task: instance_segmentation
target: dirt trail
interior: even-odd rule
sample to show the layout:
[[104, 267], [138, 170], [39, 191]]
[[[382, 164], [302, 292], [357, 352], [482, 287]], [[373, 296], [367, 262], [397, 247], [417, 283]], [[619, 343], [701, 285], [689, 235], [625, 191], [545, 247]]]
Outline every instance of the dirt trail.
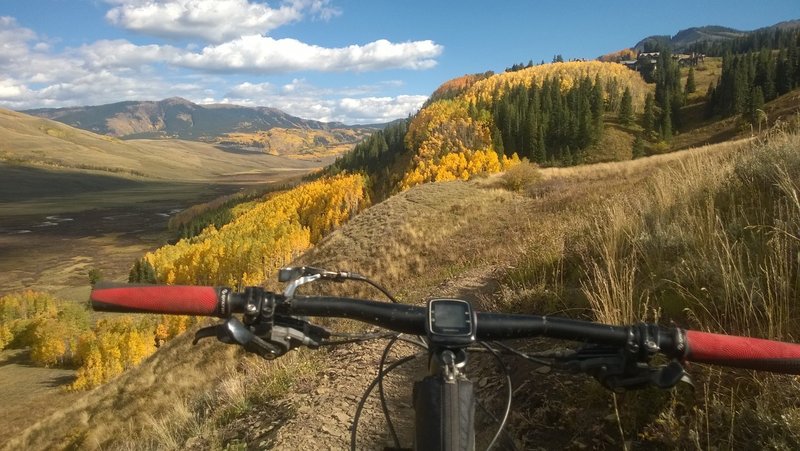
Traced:
[[[280, 401], [261, 406], [245, 418], [241, 418], [231, 424], [226, 436], [237, 439], [247, 444], [248, 449], [273, 449], [300, 450], [323, 449], [337, 450], [349, 448], [354, 415], [363, 393], [377, 374], [379, 363], [386, 341], [377, 340], [368, 343], [342, 346], [327, 353], [325, 359], [326, 367], [318, 376], [313, 385], [298, 387]], [[406, 382], [418, 376], [424, 369], [425, 359], [421, 358], [401, 367], [385, 378], [384, 387], [393, 422], [403, 445], [409, 446], [411, 442], [411, 385]], [[380, 449], [386, 446], [392, 446], [392, 440], [384, 421], [376, 388], [365, 405], [357, 431], [357, 444], [359, 449]], [[416, 351], [409, 344], [397, 345], [395, 355], [403, 356], [412, 354]]]
[[[358, 403], [378, 372], [379, 364], [388, 340], [373, 340], [368, 342], [338, 346], [329, 350], [323, 350], [325, 367], [314, 379], [313, 383], [297, 386], [284, 398], [258, 407], [246, 416], [239, 418], [230, 425], [223, 436], [223, 442], [236, 442], [246, 444], [247, 449], [309, 450], [334, 450], [349, 449], [353, 423]], [[407, 356], [418, 355], [414, 360], [400, 366], [385, 378], [384, 385], [389, 412], [401, 447], [410, 448], [413, 442], [413, 421], [412, 392], [413, 382], [424, 377], [427, 371], [427, 356], [424, 350], [411, 344], [399, 342], [394, 345], [387, 361], [387, 365]], [[366, 403], [357, 428], [357, 449], [382, 449], [396, 446], [388, 428], [381, 406], [377, 386]], [[470, 375], [483, 402], [498, 416], [503, 390], [501, 378], [494, 363], [485, 357], [470, 355]], [[479, 299], [489, 295], [494, 286], [490, 271], [485, 268], [472, 270], [430, 289], [439, 296], [460, 296], [466, 299]], [[493, 434], [496, 425], [483, 411], [477, 411], [476, 424], [480, 429], [478, 441], [485, 447]]]

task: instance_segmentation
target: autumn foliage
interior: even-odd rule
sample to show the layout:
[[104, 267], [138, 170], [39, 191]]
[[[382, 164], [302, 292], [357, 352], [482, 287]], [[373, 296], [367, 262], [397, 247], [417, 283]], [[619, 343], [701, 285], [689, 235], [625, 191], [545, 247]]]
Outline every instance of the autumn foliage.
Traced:
[[595, 61], [574, 61], [534, 66], [517, 71], [500, 74], [477, 82], [464, 94], [464, 100], [469, 103], [490, 104], [501, 97], [510, 90], [520, 85], [530, 88], [533, 84], [540, 88], [545, 80], [558, 78], [561, 83], [561, 90], [565, 91], [576, 85], [583, 79], [587, 77], [592, 80], [598, 79], [605, 87], [605, 94], [606, 101], [621, 97], [626, 87], [630, 89], [634, 105], [643, 105], [645, 97], [648, 91], [647, 85], [639, 74], [620, 64]]
[[230, 223], [218, 229], [212, 226], [207, 228], [196, 237], [182, 240], [175, 244], [163, 247], [143, 257], [155, 269], [155, 278], [159, 283], [174, 284], [193, 284], [237, 286], [260, 284], [273, 272], [290, 261], [359, 211], [368, 204], [365, 179], [359, 175], [341, 175], [310, 182], [270, 197], [265, 201], [252, 204], [249, 210], [240, 214]]
[[624, 97], [634, 112], [644, 104], [647, 87], [639, 74], [621, 65], [591, 61], [546, 64], [490, 76], [459, 77], [439, 89], [449, 95], [437, 95], [410, 121], [404, 147], [412, 154], [396, 190], [404, 190], [421, 183], [459, 179], [465, 180], [477, 174], [499, 172], [513, 165], [521, 155], [535, 161], [573, 164], [580, 160], [580, 151], [598, 140], [603, 130], [602, 118], [605, 112], [618, 113]]
[[90, 310], [83, 304], [58, 299], [47, 293], [28, 291], [0, 297], [0, 350], [7, 348], [29, 348], [32, 363], [43, 366], [77, 368], [77, 378], [68, 388], [78, 390], [93, 388], [138, 364], [153, 353], [159, 345], [183, 332], [196, 323], [194, 318], [174, 316], [146, 317], [118, 316], [101, 319], [92, 325]]
[[629, 60], [636, 60], [638, 56], [638, 52], [632, 48], [626, 48], [617, 51], [608, 53], [599, 57], [598, 60], [604, 62], [619, 62]]

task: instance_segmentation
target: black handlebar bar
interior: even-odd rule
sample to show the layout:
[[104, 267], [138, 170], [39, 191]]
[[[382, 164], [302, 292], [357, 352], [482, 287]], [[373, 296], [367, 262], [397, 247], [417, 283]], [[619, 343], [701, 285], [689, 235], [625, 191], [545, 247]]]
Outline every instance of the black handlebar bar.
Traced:
[[[482, 340], [494, 340], [539, 337], [545, 337], [621, 347], [633, 354], [647, 355], [659, 352], [676, 359], [792, 374], [800, 374], [800, 345], [763, 339], [723, 335], [644, 324], [628, 326], [616, 326], [556, 317], [479, 312], [477, 316], [477, 339]], [[227, 317], [234, 313], [259, 314], [268, 302], [274, 309], [274, 313], [285, 315], [350, 318], [398, 332], [419, 335], [425, 334], [425, 307], [404, 304], [325, 296], [298, 296], [287, 299], [282, 295], [252, 288], [238, 294], [227, 288], [187, 286], [98, 285], [91, 293], [92, 308], [99, 311], [142, 312]]]

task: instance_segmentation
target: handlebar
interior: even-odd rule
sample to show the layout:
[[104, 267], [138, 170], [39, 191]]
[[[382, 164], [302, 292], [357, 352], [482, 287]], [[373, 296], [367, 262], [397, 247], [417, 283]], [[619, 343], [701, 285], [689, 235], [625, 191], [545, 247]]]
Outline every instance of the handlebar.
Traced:
[[[587, 321], [545, 316], [478, 312], [476, 337], [480, 340], [495, 340], [536, 337], [563, 339], [624, 348], [631, 353], [645, 355], [658, 352], [680, 360], [791, 374], [800, 374], [800, 345], [763, 339], [724, 335], [643, 324], [628, 326], [614, 326]], [[419, 335], [425, 335], [426, 308], [421, 306], [326, 296], [295, 296], [288, 298], [280, 294], [251, 289], [236, 293], [227, 288], [190, 286], [98, 285], [91, 294], [92, 308], [101, 311], [192, 315], [226, 318], [235, 313], [260, 314], [268, 300], [274, 308], [274, 313], [286, 315], [347, 318], [357, 320], [398, 332]]]
[[227, 288], [218, 288], [206, 286], [167, 286], [145, 285], [110, 284], [100, 283], [93, 290], [91, 296], [92, 309], [99, 311], [130, 313], [155, 313], [182, 315], [228, 317], [231, 312], [225, 301]]

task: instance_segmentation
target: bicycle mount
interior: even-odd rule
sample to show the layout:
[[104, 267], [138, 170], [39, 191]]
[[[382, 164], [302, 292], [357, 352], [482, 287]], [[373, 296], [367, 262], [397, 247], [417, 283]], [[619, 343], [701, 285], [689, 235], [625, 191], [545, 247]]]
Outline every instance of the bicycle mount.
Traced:
[[275, 314], [276, 301], [274, 296], [259, 287], [247, 287], [245, 291], [245, 304], [243, 322], [232, 316], [220, 324], [202, 328], [195, 333], [193, 344], [197, 344], [202, 338], [215, 337], [221, 342], [228, 344], [239, 344], [248, 352], [253, 353], [270, 360], [278, 357], [299, 346], [305, 346], [313, 349], [319, 347], [320, 341], [329, 337], [330, 333], [325, 329], [298, 318], [283, 315]]
[[589, 374], [609, 390], [617, 392], [655, 386], [662, 389], [668, 389], [683, 381], [692, 386], [691, 380], [679, 361], [673, 359], [665, 365], [651, 366], [650, 359], [660, 351], [656, 340], [658, 334], [652, 325], [641, 324], [628, 328], [628, 341], [624, 347], [590, 344], [585, 345], [569, 355], [557, 358], [554, 365], [569, 372]]

